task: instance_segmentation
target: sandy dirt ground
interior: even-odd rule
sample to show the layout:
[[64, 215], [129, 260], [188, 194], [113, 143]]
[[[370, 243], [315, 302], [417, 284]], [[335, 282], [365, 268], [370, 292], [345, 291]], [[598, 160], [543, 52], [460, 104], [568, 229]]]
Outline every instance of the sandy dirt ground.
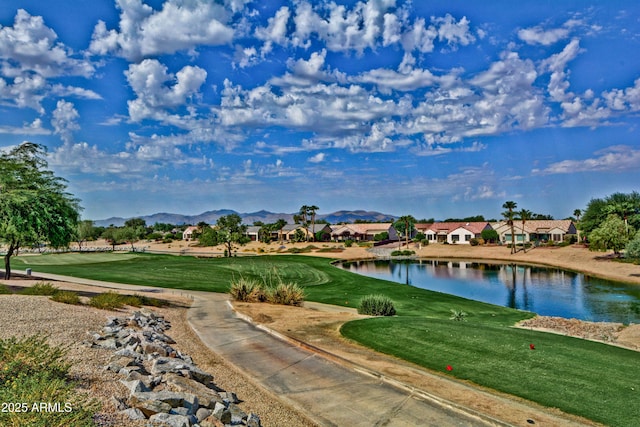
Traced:
[[[563, 414], [553, 408], [545, 408], [450, 378], [436, 372], [428, 372], [412, 364], [370, 350], [341, 336], [339, 330], [344, 322], [361, 317], [354, 309], [305, 302], [304, 307], [286, 307], [267, 304], [249, 304], [234, 302], [234, 308], [257, 323], [280, 333], [303, 346], [319, 352], [340, 363], [349, 364], [379, 373], [382, 377], [486, 414], [516, 425], [527, 425], [533, 421], [538, 425], [597, 425], [588, 421]], [[506, 247], [473, 247], [465, 245], [432, 245], [420, 248], [411, 246], [418, 256], [426, 258], [488, 260], [555, 266], [602, 278], [640, 284], [640, 266], [612, 261], [610, 253], [591, 252], [580, 246], [560, 248], [539, 248], [511, 255]], [[585, 322], [569, 319], [538, 317], [520, 326], [589, 339], [599, 340], [640, 351], [640, 325], [628, 325]], [[136, 245], [138, 250], [200, 256], [222, 256], [223, 248], [201, 248], [187, 242], [175, 242], [170, 244], [145, 243]], [[315, 243], [316, 248], [305, 255], [344, 259], [365, 259], [373, 256], [363, 247], [344, 248], [341, 244]], [[276, 243], [269, 245], [252, 243], [238, 249], [238, 255], [287, 253], [292, 248], [302, 249], [310, 244], [305, 243], [280, 245]], [[67, 284], [80, 290], [80, 286]], [[197, 351], [207, 352], [206, 347]]]

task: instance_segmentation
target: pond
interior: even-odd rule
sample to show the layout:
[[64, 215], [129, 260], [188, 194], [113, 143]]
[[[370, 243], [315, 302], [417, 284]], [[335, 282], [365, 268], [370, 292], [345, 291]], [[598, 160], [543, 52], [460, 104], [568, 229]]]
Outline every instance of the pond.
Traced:
[[640, 323], [640, 285], [627, 284], [599, 279], [582, 274], [554, 268], [500, 263], [487, 263], [453, 260], [418, 260], [416, 261], [368, 261], [346, 262], [338, 266], [354, 273], [463, 297], [470, 299], [523, 310], [531, 311], [543, 316], [554, 316], [601, 322]]

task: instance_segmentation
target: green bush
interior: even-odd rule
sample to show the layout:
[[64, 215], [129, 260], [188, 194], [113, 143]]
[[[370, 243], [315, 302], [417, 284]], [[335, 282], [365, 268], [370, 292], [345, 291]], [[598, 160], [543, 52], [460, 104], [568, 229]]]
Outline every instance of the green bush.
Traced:
[[80, 305], [81, 301], [78, 293], [71, 291], [59, 290], [52, 295], [50, 299], [56, 302], [74, 305]]
[[396, 314], [396, 311], [392, 300], [383, 295], [367, 295], [361, 299], [358, 309], [358, 313], [367, 315], [380, 316], [392, 316]]
[[305, 294], [303, 289], [295, 283], [285, 283], [281, 282], [274, 286], [266, 289], [267, 301], [274, 304], [278, 304], [296, 306], [300, 306], [304, 303]]
[[230, 294], [234, 300], [242, 302], [261, 302], [266, 300], [266, 297], [263, 284], [259, 281], [255, 279], [249, 279], [242, 277], [241, 278], [233, 280], [230, 287]]
[[[49, 346], [44, 338], [38, 335], [19, 339], [14, 337], [0, 341], [0, 401], [14, 404], [13, 410], [0, 412], [0, 426], [55, 427], [81, 427], [94, 425], [93, 414], [99, 410], [99, 405], [74, 390], [74, 384], [67, 379], [70, 366], [64, 359], [67, 349]], [[50, 405], [59, 405], [56, 411], [39, 410], [41, 402]]]
[[95, 296], [90, 299], [89, 304], [90, 306], [101, 309], [112, 310], [118, 309], [123, 307], [124, 305], [121, 295], [114, 291], [110, 291]]
[[21, 293], [23, 295], [31, 295], [50, 296], [54, 295], [58, 290], [58, 288], [54, 286], [50, 283], [39, 282], [30, 287], [28, 287], [22, 290]]
[[344, 242], [344, 246], [348, 248], [352, 246], [354, 242], [353, 240], [345, 240]]
[[415, 254], [415, 252], [411, 250], [396, 250], [391, 253], [391, 256], [410, 256]]

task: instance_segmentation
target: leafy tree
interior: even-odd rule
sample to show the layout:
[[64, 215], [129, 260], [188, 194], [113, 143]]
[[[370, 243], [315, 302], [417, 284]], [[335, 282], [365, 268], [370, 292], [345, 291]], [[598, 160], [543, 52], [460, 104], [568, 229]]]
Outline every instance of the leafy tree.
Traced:
[[217, 230], [215, 230], [211, 227], [207, 226], [201, 229], [202, 230], [198, 238], [198, 246], [215, 246], [219, 244]]
[[216, 237], [218, 244], [224, 244], [226, 248], [225, 252], [227, 256], [231, 257], [236, 244], [239, 245], [243, 245], [249, 242], [250, 238], [246, 236], [247, 226], [242, 224], [242, 218], [237, 214], [228, 214], [230, 215], [223, 216], [218, 219], [216, 223]]
[[476, 216], [471, 216], [463, 218], [449, 218], [444, 220], [443, 222], [485, 222], [485, 219], [483, 215], [474, 215]]
[[415, 225], [417, 221], [413, 216], [409, 215], [405, 215], [400, 217], [393, 225], [393, 226], [400, 234], [404, 235], [406, 244], [408, 246], [409, 239], [414, 229], [414, 225]]
[[95, 230], [93, 221], [89, 220], [83, 220], [78, 222], [75, 235], [75, 239], [78, 244], [79, 250], [82, 251], [82, 244], [88, 240], [94, 238]]
[[499, 235], [497, 231], [493, 229], [486, 229], [481, 232], [481, 236], [484, 241], [494, 243], [498, 241], [499, 239]]
[[511, 254], [516, 252], [515, 232], [514, 223], [514, 211], [517, 207], [517, 203], [513, 201], [506, 201], [501, 207], [508, 210], [502, 213], [503, 217], [507, 220], [507, 224], [510, 225], [511, 231], [511, 238], [512, 242], [511, 247]]
[[48, 165], [45, 159], [46, 148], [40, 145], [26, 142], [0, 155], [0, 239], [8, 245], [4, 258], [5, 264], [5, 279], [10, 279], [11, 275], [10, 259], [21, 247], [46, 242], [53, 247], [65, 247], [70, 243], [75, 233], [79, 216], [79, 201], [66, 191], [66, 180], [55, 176], [53, 172], [47, 169]]
[[129, 228], [136, 229], [140, 227], [145, 228], [146, 228], [146, 222], [144, 219], [140, 218], [132, 218], [125, 221], [124, 226]]
[[597, 228], [590, 233], [589, 238], [589, 250], [605, 251], [611, 249], [617, 254], [626, 246], [629, 241], [629, 237], [627, 233], [627, 227], [621, 218], [614, 214], [610, 214], [604, 222]]
[[625, 249], [625, 257], [632, 258], [640, 258], [640, 231], [638, 231], [633, 239], [634, 240], [629, 241]]
[[160, 223], [156, 222], [152, 227], [154, 231], [165, 232], [170, 232], [176, 227], [172, 224], [164, 223]]
[[590, 201], [582, 214], [580, 223], [582, 232], [588, 235], [605, 221], [610, 214], [614, 214], [621, 218], [628, 228], [628, 230], [635, 229], [640, 229], [640, 193], [633, 192], [629, 194], [619, 193], [615, 193], [603, 199], [597, 198]]
[[140, 227], [136, 228], [128, 226], [126, 226], [116, 229], [115, 237], [116, 241], [129, 243], [131, 246], [131, 251], [135, 251], [134, 243], [138, 241], [142, 232], [144, 234], [145, 229]]
[[107, 228], [106, 228], [102, 234], [102, 236], [112, 247], [112, 251], [115, 251], [115, 247], [118, 243], [118, 228], [111, 226]]

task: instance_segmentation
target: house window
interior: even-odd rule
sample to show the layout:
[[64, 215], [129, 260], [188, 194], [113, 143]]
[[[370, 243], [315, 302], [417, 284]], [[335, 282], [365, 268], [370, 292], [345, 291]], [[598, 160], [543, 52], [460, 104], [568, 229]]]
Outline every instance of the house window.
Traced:
[[468, 242], [471, 240], [472, 236], [473, 235], [467, 235], [469, 234], [465, 235], [465, 241]]
[[458, 235], [452, 235], [452, 242], [454, 242], [454, 243], [459, 241], [460, 240], [460, 236]]

